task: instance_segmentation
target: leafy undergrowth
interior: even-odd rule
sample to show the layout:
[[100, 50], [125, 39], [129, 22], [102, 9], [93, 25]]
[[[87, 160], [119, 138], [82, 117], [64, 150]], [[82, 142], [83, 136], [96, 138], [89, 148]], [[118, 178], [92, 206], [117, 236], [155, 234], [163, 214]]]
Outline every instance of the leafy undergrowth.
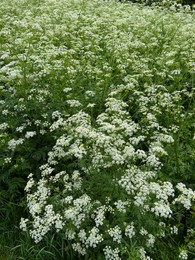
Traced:
[[63, 0], [16, 0], [2, 0], [0, 4], [0, 137], [0, 202], [1, 233], [0, 244], [0, 256], [6, 259], [100, 259], [127, 259], [131, 260], [142, 259], [194, 259], [195, 253], [195, 190], [195, 107], [194, 102], [195, 90], [194, 83], [195, 61], [195, 14], [186, 9], [165, 9], [115, 1]]

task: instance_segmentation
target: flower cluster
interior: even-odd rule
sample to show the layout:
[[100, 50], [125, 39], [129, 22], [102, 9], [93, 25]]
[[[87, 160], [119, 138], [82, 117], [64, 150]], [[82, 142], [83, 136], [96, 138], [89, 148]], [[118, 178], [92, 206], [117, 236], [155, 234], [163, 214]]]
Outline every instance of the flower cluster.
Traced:
[[[29, 233], [38, 243], [51, 228], [55, 227], [56, 231], [63, 230], [67, 233], [67, 239], [73, 241], [73, 249], [81, 254], [86, 254], [89, 248], [95, 248], [104, 241], [112, 239], [113, 243], [122, 244], [123, 234], [129, 239], [134, 239], [136, 234], [142, 237], [142, 246], [149, 248], [153, 247], [157, 237], [161, 237], [165, 227], [159, 223], [159, 231], [155, 233], [142, 223], [143, 227], [139, 229], [131, 212], [132, 206], [141, 213], [161, 219], [171, 218], [173, 213], [172, 202], [183, 204], [182, 196], [176, 197], [172, 183], [165, 181], [156, 180], [160, 164], [148, 164], [148, 160], [154, 152], [154, 160], [159, 160], [164, 155], [163, 143], [170, 143], [167, 132], [164, 135], [164, 127], [159, 136], [149, 138], [149, 130], [141, 128], [139, 124], [134, 122], [127, 112], [128, 104], [115, 98], [113, 93], [111, 93], [112, 98], [107, 99], [105, 112], [99, 115], [94, 126], [88, 113], [80, 112], [63, 120], [63, 134], [58, 139], [48, 155], [48, 163], [40, 167], [42, 178], [35, 184], [32, 173], [26, 186], [28, 205], [32, 220], [26, 220], [22, 219], [21, 227], [26, 226], [29, 221], [33, 223], [33, 227]], [[67, 159], [76, 161], [78, 170], [65, 170], [58, 172], [59, 164], [65, 163]], [[156, 154], [156, 149], [141, 150], [142, 143], [144, 143], [146, 134], [150, 147], [159, 146], [161, 152]], [[96, 194], [92, 185], [98, 185], [97, 175], [102, 177], [102, 185], [106, 185], [104, 192], [104, 197], [98, 195], [102, 187], [96, 187]], [[180, 184], [176, 186], [185, 193], [188, 199], [192, 199], [194, 193]], [[105, 256], [117, 254], [121, 251], [108, 247], [104, 248]], [[126, 222], [115, 225], [112, 219], [120, 216], [121, 214]], [[147, 125], [150, 130], [153, 123], [149, 120]], [[170, 229], [175, 231], [175, 225]], [[132, 153], [127, 156], [129, 149]], [[51, 200], [54, 204], [47, 204]], [[56, 120], [60, 120], [57, 115]]]
[[181, 183], [178, 183], [176, 187], [181, 193], [174, 201], [174, 203], [181, 203], [185, 208], [189, 210], [191, 208], [192, 204], [195, 200], [195, 191], [191, 190], [193, 189], [186, 188], [185, 184]]

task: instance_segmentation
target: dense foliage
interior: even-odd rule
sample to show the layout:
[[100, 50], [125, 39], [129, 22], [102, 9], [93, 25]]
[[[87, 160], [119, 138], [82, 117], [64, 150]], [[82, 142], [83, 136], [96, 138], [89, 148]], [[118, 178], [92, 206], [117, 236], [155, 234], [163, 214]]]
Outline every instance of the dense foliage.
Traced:
[[141, 3], [147, 5], [151, 5], [162, 6], [166, 7], [167, 6], [177, 6], [177, 8], [181, 6], [181, 5], [184, 6], [188, 6], [192, 9], [194, 9], [195, 5], [195, 1], [193, 0], [119, 0], [120, 2], [125, 1], [123, 2], [127, 2], [129, 1], [135, 3]]
[[9, 259], [127, 259], [131, 260], [142, 259], [194, 259], [195, 253], [195, 171], [195, 90], [194, 83], [195, 61], [195, 15], [188, 9], [171, 7], [165, 9], [115, 1], [65, 0], [2, 0], [0, 4], [0, 107], [1, 111], [0, 118], [0, 213], [1, 221], [0, 256]]

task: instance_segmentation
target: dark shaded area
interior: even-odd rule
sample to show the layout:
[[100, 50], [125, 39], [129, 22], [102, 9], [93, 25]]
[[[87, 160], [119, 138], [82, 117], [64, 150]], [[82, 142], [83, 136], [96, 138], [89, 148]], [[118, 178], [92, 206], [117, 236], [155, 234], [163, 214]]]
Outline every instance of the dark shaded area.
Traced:
[[[191, 6], [195, 4], [195, 0], [183, 0], [179, 1], [180, 4], [185, 5], [189, 5]], [[159, 0], [148, 0], [147, 2], [147, 0], [144, 2], [148, 5], [150, 5], [154, 3], [160, 3], [163, 1]], [[139, 0], [123, 0], [123, 2], [128, 2], [139, 3], [143, 3], [143, 1]], [[122, 2], [122, 0], [119, 0], [119, 2]]]

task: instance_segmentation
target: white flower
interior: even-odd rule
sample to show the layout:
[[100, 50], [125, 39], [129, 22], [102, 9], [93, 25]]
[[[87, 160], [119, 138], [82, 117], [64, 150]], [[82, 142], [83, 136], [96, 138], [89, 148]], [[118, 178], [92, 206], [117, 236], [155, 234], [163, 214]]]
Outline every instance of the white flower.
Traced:
[[72, 88], [64, 88], [63, 92], [64, 91], [66, 93], [73, 91], [72, 90]]
[[146, 255], [146, 252], [144, 248], [142, 246], [139, 250], [140, 258], [140, 260], [152, 260], [152, 258], [151, 257]]
[[68, 100], [65, 102], [69, 105], [71, 106], [69, 107], [80, 107], [82, 104], [77, 100], [71, 99], [73, 100]]
[[78, 236], [80, 240], [83, 244], [85, 244], [87, 239], [87, 235], [84, 229], [81, 229], [78, 234]]
[[144, 228], [142, 227], [140, 231], [140, 234], [143, 235], [143, 236], [148, 234], [148, 231]]
[[25, 138], [27, 138], [28, 139], [36, 135], [36, 132], [34, 131], [28, 131], [27, 133], [26, 131]]
[[24, 230], [22, 231], [27, 231], [27, 225], [26, 225], [29, 220], [27, 219], [21, 218], [20, 225], [20, 229]]
[[152, 247], [153, 246], [155, 242], [155, 238], [154, 235], [150, 234], [148, 234], [148, 238], [146, 244], [148, 247]]
[[17, 126], [16, 131], [21, 133], [25, 128], [25, 125], [23, 125], [18, 127]]
[[96, 106], [96, 104], [94, 103], [89, 103], [87, 106], [87, 108], [92, 108]]
[[94, 97], [95, 96], [95, 92], [93, 91], [87, 90], [85, 93], [87, 97]]
[[96, 213], [95, 220], [94, 218], [97, 227], [101, 225], [103, 225], [104, 219], [105, 219], [106, 207], [105, 205], [98, 207], [96, 211], [94, 212]]
[[119, 226], [116, 226], [113, 228], [108, 229], [108, 232], [111, 237], [112, 237], [113, 241], [118, 242], [116, 243], [120, 243], [122, 238], [122, 234], [121, 230]]
[[130, 239], [134, 238], [132, 237], [135, 236], [135, 229], [133, 221], [131, 224], [126, 226], [125, 231], [125, 235], [129, 237]]
[[6, 123], [2, 123], [1, 125], [0, 123], [0, 130], [4, 130], [8, 128], [10, 126]]
[[178, 228], [175, 226], [174, 226], [170, 228], [171, 230], [171, 234], [178, 234]]
[[11, 162], [12, 158], [10, 157], [8, 157], [4, 159], [4, 163], [7, 164]]
[[90, 230], [88, 238], [86, 240], [86, 244], [89, 245], [89, 246], [94, 248], [97, 247], [98, 244], [103, 241], [103, 237], [102, 234], [99, 234], [99, 231], [97, 227], [94, 227]]
[[173, 204], [178, 203], [184, 204], [183, 205], [187, 210], [189, 210], [191, 206], [193, 201], [195, 201], [195, 191], [194, 191], [191, 189], [186, 188], [185, 184], [181, 183], [178, 183], [176, 187], [180, 192], [181, 194], [178, 196], [179, 197], [174, 199]]
[[64, 222], [62, 216], [61, 216], [58, 214], [56, 214], [55, 217], [55, 227], [57, 232], [58, 232], [63, 228], [65, 223]]
[[83, 246], [79, 243], [73, 243], [72, 246], [73, 250], [81, 254], [81, 255], [85, 255], [87, 252], [84, 246]]
[[24, 140], [25, 139], [19, 138], [18, 140], [12, 139], [8, 142], [8, 148], [13, 151], [15, 150], [16, 146], [21, 145], [19, 144], [23, 144]]
[[34, 186], [35, 182], [31, 175], [29, 175], [29, 178], [27, 179], [29, 179], [24, 190], [27, 192], [30, 192], [31, 188]]
[[104, 251], [105, 259], [108, 260], [120, 260], [121, 258], [119, 256], [119, 249], [117, 248], [113, 249], [109, 246], [107, 246], [102, 250]]
[[53, 120], [57, 118], [60, 118], [61, 114], [59, 111], [54, 111], [52, 114], [52, 118]]
[[153, 213], [157, 216], [168, 218], [170, 218], [171, 217], [172, 211], [170, 208], [170, 206], [162, 201], [159, 200], [158, 202], [154, 202], [154, 207], [151, 208], [151, 212], [155, 212]]
[[180, 254], [179, 255], [179, 259], [183, 260], [187, 260], [188, 258], [188, 254], [186, 250], [181, 250]]
[[68, 229], [67, 231], [66, 229], [65, 236], [68, 240], [74, 240], [76, 236], [76, 232], [74, 230], [70, 229]]
[[127, 202], [124, 202], [120, 200], [119, 200], [114, 203], [116, 207], [119, 212], [124, 213], [126, 212], [126, 207], [125, 207], [127, 204]]
[[73, 200], [73, 196], [68, 196], [64, 199], [64, 203], [69, 204], [71, 204]]
[[9, 111], [7, 109], [2, 111], [2, 115], [8, 115], [9, 113]]

